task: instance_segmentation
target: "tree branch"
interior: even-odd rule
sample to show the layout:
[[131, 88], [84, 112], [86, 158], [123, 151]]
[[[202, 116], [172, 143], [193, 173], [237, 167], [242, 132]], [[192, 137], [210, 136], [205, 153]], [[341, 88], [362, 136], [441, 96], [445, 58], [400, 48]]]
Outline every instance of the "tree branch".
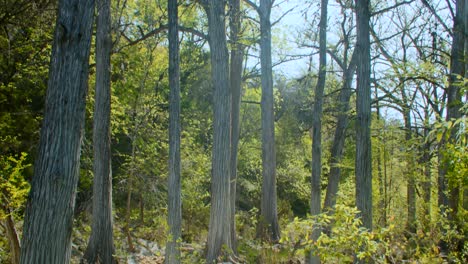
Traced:
[[253, 2], [249, 0], [243, 0], [246, 4], [250, 6], [254, 9], [255, 9], [258, 14], [262, 13], [260, 11], [259, 5], [258, 7], [254, 2]]
[[296, 6], [293, 7], [285, 12], [275, 21], [271, 24], [271, 27], [275, 26], [278, 23], [282, 20], [285, 16], [296, 8]]
[[374, 16], [387, 12], [402, 5], [409, 4], [413, 2], [414, 2], [414, 0], [410, 0], [408, 1], [404, 1], [397, 3], [394, 5], [372, 13], [371, 16], [371, 17]]
[[[122, 36], [129, 42], [128, 44], [122, 47], [123, 48], [130, 46], [132, 46], [153, 36], [159, 34], [164, 31], [168, 30], [168, 25], [159, 25], [161, 26], [145, 34], [144, 35], [142, 31], [142, 35], [140, 38], [133, 40], [128, 37], [122, 32]], [[202, 32], [192, 28], [188, 28], [183, 26], [179, 26], [179, 31], [193, 34], [207, 40], [210, 38], [207, 35]]]

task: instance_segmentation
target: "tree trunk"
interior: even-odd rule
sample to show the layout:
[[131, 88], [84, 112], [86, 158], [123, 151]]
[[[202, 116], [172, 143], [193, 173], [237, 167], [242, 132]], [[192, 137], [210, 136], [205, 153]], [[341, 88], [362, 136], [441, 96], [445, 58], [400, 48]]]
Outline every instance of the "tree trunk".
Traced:
[[178, 9], [177, 0], [168, 0], [168, 6], [169, 28], [168, 36], [169, 44], [169, 82], [170, 87], [169, 110], [169, 166], [168, 189], [168, 213], [169, 239], [167, 242], [165, 263], [171, 264], [176, 263], [180, 263], [180, 249], [181, 227], [182, 217], [181, 206], [180, 151], [180, 86], [179, 49], [178, 26]]
[[214, 89], [213, 102], [214, 117], [213, 124], [214, 129], [213, 135], [212, 173], [211, 192], [211, 207], [207, 246], [207, 262], [211, 263], [217, 260], [221, 254], [230, 255], [232, 250], [231, 244], [230, 225], [231, 221], [229, 218], [231, 213], [230, 204], [230, 152], [231, 96], [229, 78], [229, 74], [228, 53], [226, 40], [225, 17], [225, 1], [211, 0], [205, 6], [208, 15], [209, 31], [209, 40], [211, 52], [211, 57], [212, 77]]
[[[385, 202], [385, 198], [384, 193], [386, 181], [385, 183], [384, 178], [382, 167], [382, 151], [379, 142], [379, 145], [377, 149], [377, 164], [379, 192], [378, 211], [379, 209], [379, 218], [378, 222], [381, 227], [385, 227], [386, 225], [386, 220], [385, 209], [386, 211]], [[381, 118], [380, 109], [380, 105], [378, 101], [376, 103], [376, 116], [378, 122], [380, 122], [380, 116]], [[378, 97], [378, 94], [377, 85], [375, 85], [375, 96]], [[385, 145], [385, 141], [383, 140], [383, 141]]]
[[96, 45], [96, 76], [95, 107], [93, 124], [94, 164], [93, 168], [94, 172], [93, 187], [93, 211], [91, 236], [89, 240], [87, 248], [83, 257], [89, 263], [116, 263], [113, 256], [115, 252], [113, 238], [112, 199], [111, 145], [110, 117], [111, 105], [110, 58], [112, 46], [111, 29], [110, 0], [97, 0], [97, 22]]
[[[409, 152], [408, 151], [406, 160], [407, 160], [406, 176], [407, 178], [407, 228], [406, 228], [409, 233], [416, 233], [416, 187], [414, 175], [414, 168], [416, 165], [414, 160], [413, 153]], [[411, 129], [412, 125], [410, 111], [407, 100], [404, 90], [402, 92], [403, 96], [404, 108], [403, 112], [405, 125], [405, 139], [409, 145], [412, 138], [412, 133]]]
[[132, 240], [132, 238], [130, 228], [131, 210], [131, 206], [133, 178], [133, 174], [132, 172], [128, 179], [127, 190], [126, 213], [125, 214], [125, 232], [127, 237], [128, 249], [130, 252], [134, 252], [135, 250]]
[[[328, 0], [321, 0], [321, 15], [319, 29], [319, 68], [318, 79], [315, 90], [315, 100], [313, 108], [312, 127], [313, 132], [312, 139], [312, 165], [311, 188], [310, 212], [313, 217], [321, 213], [321, 184], [322, 162], [322, 125], [323, 103], [323, 95], [325, 86], [327, 65], [327, 32], [327, 20]], [[320, 257], [312, 252], [310, 252], [308, 263], [312, 264], [316, 263], [320, 263]], [[320, 229], [315, 228], [312, 233], [311, 238], [314, 242], [318, 239], [321, 233]]]
[[[460, 118], [462, 105], [461, 96], [460, 82], [457, 78], [465, 75], [463, 58], [464, 54], [464, 20], [463, 16], [464, 12], [464, 0], [456, 0], [456, 13], [454, 21], [452, 46], [450, 58], [450, 65], [449, 86], [447, 90], [447, 110], [446, 121]], [[460, 195], [460, 185], [454, 181], [454, 184], [449, 184], [447, 178], [448, 168], [451, 161], [446, 156], [445, 152], [447, 144], [456, 144], [456, 136], [457, 130], [455, 126], [450, 132], [448, 141], [442, 140], [439, 151], [439, 161], [438, 196], [439, 206], [444, 213], [446, 208], [450, 208], [448, 215], [449, 221], [455, 221], [458, 211]], [[441, 250], [446, 253], [447, 245], [441, 241]]]
[[41, 133], [38, 154], [35, 163], [33, 180], [26, 211], [21, 259], [21, 263], [46, 263], [50, 264], [59, 263], [69, 263], [71, 255], [71, 237], [76, 191], [79, 174], [81, 144], [84, 124], [90, 48], [94, 7], [94, 0], [60, 0], [50, 67], [45, 113]]
[[260, 32], [261, 36], [260, 40], [261, 58], [261, 84], [262, 88], [261, 107], [262, 145], [262, 177], [263, 175], [261, 206], [261, 212], [258, 229], [258, 234], [264, 239], [272, 241], [279, 241], [280, 235], [277, 212], [276, 170], [276, 157], [275, 146], [274, 123], [274, 105], [272, 67], [271, 44], [271, 27], [270, 16], [272, 0], [261, 0], [259, 8], [260, 24]]
[[239, 40], [239, 31], [241, 26], [240, 15], [240, 0], [230, 0], [231, 15], [230, 18], [230, 37], [232, 44], [230, 67], [230, 85], [232, 97], [231, 116], [231, 152], [230, 175], [231, 179], [230, 194], [231, 216], [230, 214], [231, 224], [231, 244], [234, 251], [236, 253], [237, 242], [236, 239], [236, 226], [235, 222], [236, 202], [237, 165], [238, 159], [238, 150], [240, 126], [240, 104], [241, 100], [242, 78], [243, 47]]
[[336, 204], [336, 196], [338, 192], [338, 188], [341, 175], [341, 171], [340, 164], [345, 141], [345, 134], [349, 119], [348, 113], [349, 107], [349, 103], [352, 92], [351, 86], [355, 69], [356, 69], [357, 56], [353, 53], [350, 64], [344, 71], [344, 78], [342, 88], [339, 96], [337, 124], [335, 131], [333, 143], [331, 148], [330, 167], [331, 165], [324, 205], [324, 211], [332, 212]]
[[3, 220], [5, 229], [6, 231], [7, 238], [9, 242], [10, 247], [11, 261], [12, 264], [19, 264], [20, 262], [20, 249], [21, 251], [19, 236], [18, 238], [18, 233], [16, 229], [13, 217], [10, 212], [6, 206], [0, 205], [1, 206], [3, 211], [7, 213], [7, 214]]
[[[431, 191], [432, 187], [431, 160], [431, 156], [430, 152], [431, 144], [430, 142], [426, 142], [423, 147], [421, 160], [421, 164], [423, 164], [423, 170], [425, 178], [422, 185], [424, 194], [424, 201], [423, 205], [424, 209], [424, 213], [423, 214], [425, 218], [424, 221], [424, 227], [429, 228], [431, 220]], [[425, 123], [424, 132], [424, 138], [427, 138], [429, 133], [429, 110], [426, 106], [425, 113], [425, 118], [424, 125]]]
[[140, 215], [139, 213], [140, 220], [140, 224], [144, 226], [145, 225], [144, 216], [144, 207], [145, 203], [144, 202], [142, 193], [140, 193], [139, 196], [139, 209]]
[[356, 107], [357, 111], [356, 132], [356, 160], [355, 164], [356, 182], [356, 204], [362, 218], [363, 226], [372, 231], [372, 170], [371, 147], [370, 127], [371, 123], [371, 107], [370, 84], [370, 35], [369, 22], [370, 18], [369, 5], [369, 0], [356, 0], [357, 32], [357, 37], [356, 50], [358, 54], [357, 73], [357, 96]]
[[[461, 91], [461, 82], [457, 78], [464, 75], [464, 62], [463, 58], [464, 54], [464, 19], [463, 19], [465, 0], [456, 0], [456, 14], [454, 22], [453, 36], [453, 40], [451, 54], [450, 72], [448, 92], [447, 103], [447, 121], [460, 118], [462, 116], [461, 109], [463, 105], [461, 100], [462, 96]], [[450, 188], [449, 201], [449, 206], [451, 210], [451, 219], [454, 220], [458, 212], [458, 208], [460, 195], [460, 187], [458, 183], [454, 183], [454, 186], [447, 186]], [[452, 143], [456, 143], [457, 125], [451, 132], [449, 142]], [[452, 161], [444, 160], [444, 164], [441, 165], [448, 167], [448, 163]], [[443, 178], [447, 178], [445, 174]]]

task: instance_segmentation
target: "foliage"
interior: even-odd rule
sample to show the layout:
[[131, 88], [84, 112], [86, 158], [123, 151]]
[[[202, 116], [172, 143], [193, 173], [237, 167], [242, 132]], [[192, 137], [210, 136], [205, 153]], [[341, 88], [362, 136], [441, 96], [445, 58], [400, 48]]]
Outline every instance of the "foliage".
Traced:
[[19, 157], [9, 156], [0, 156], [0, 192], [1, 198], [0, 200], [2, 205], [0, 208], [0, 220], [3, 220], [8, 215], [22, 215], [30, 187], [29, 183], [24, 179], [23, 171], [31, 165], [26, 163], [27, 153], [22, 153]]
[[[404, 8], [390, 9], [373, 17], [373, 28], [394, 61], [390, 63], [373, 44], [373, 66], [374, 103], [379, 102], [380, 117], [373, 113], [372, 126], [374, 231], [370, 232], [361, 228], [355, 204], [354, 164], [355, 160], [355, 96], [351, 100], [343, 157], [340, 163], [341, 177], [335, 214], [306, 217], [309, 210], [311, 166], [311, 121], [313, 105], [313, 85], [316, 81], [314, 46], [317, 40], [318, 2], [306, 1], [301, 12], [308, 20], [301, 41], [313, 44], [300, 49], [310, 56], [309, 69], [304, 76], [294, 77], [278, 74], [289, 67], [276, 66], [274, 101], [277, 168], [278, 213], [284, 230], [281, 244], [271, 245], [255, 240], [262, 187], [260, 88], [259, 70], [255, 64], [259, 51], [257, 47], [259, 28], [247, 4], [242, 4], [242, 34], [240, 38], [247, 51], [243, 78], [236, 209], [239, 261], [249, 263], [274, 263], [302, 261], [306, 251], [316, 251], [324, 263], [353, 262], [357, 258], [378, 263], [418, 262], [423, 263], [462, 262], [467, 256], [468, 213], [464, 207], [468, 185], [467, 104], [461, 106], [461, 119], [444, 120], [447, 78], [450, 49], [449, 34], [436, 27], [416, 1]], [[112, 108], [112, 152], [114, 231], [118, 259], [124, 262], [129, 253], [124, 230], [127, 200], [130, 195], [130, 230], [134, 240], [143, 239], [162, 244], [167, 240], [168, 94], [168, 50], [164, 27], [167, 23], [166, 0], [113, 1]], [[6, 1], [0, 8], [0, 160], [1, 221], [9, 214], [21, 225], [32, 169], [43, 112], [53, 28], [56, 1]], [[195, 1], [179, 1], [180, 24], [191, 31], [181, 32], [181, 111], [182, 141], [181, 152], [183, 216], [182, 258], [184, 263], [204, 263], [204, 244], [208, 227], [210, 203], [210, 182], [213, 128], [210, 52], [202, 31], [206, 29], [207, 17]], [[338, 0], [334, 7], [341, 11], [330, 15], [330, 31], [333, 37], [327, 44], [330, 56], [324, 102], [323, 131], [323, 159], [322, 192], [324, 196], [330, 168], [330, 150], [336, 125], [338, 96], [342, 85], [342, 67], [335, 59], [349, 61], [355, 38], [355, 30], [352, 1]], [[89, 236], [90, 203], [92, 194], [92, 129], [95, 63], [92, 57], [85, 131], [81, 153], [80, 179], [77, 195], [73, 253], [78, 259]], [[446, 164], [449, 189], [460, 188], [460, 196], [456, 222], [449, 220], [451, 209], [438, 207], [436, 194], [438, 167], [441, 161]], [[405, 231], [407, 215], [407, 170], [412, 168], [416, 181], [418, 218], [416, 234]], [[401, 117], [394, 113], [402, 110], [402, 91], [415, 94], [407, 103], [413, 119], [412, 140], [406, 141]], [[287, 33], [279, 22], [274, 30], [274, 61], [292, 59], [282, 53], [293, 51], [284, 40]], [[420, 192], [425, 181], [431, 183], [431, 200], [426, 202]], [[5, 260], [8, 241], [3, 237], [0, 241], [0, 262]], [[376, 12], [392, 5], [385, 1], [373, 1], [371, 6]], [[407, 7], [419, 15], [412, 25], [401, 25], [413, 14], [403, 11]], [[437, 244], [445, 240], [451, 249], [447, 256], [442, 256]], [[325, 231], [317, 242], [312, 242], [308, 236], [317, 228]], [[409, 169], [408, 156], [422, 162]], [[423, 164], [421, 156], [424, 151], [431, 155]], [[427, 203], [432, 210], [428, 216], [423, 208]], [[424, 173], [426, 161], [429, 169], [429, 179]], [[463, 79], [462, 93], [466, 92], [466, 79]], [[389, 25], [383, 24], [384, 18], [392, 19]], [[350, 43], [343, 41], [346, 33]], [[301, 60], [294, 64], [307, 64]]]
[[8, 250], [10, 245], [6, 235], [6, 221], [11, 220], [14, 226], [21, 219], [25, 209], [26, 201], [30, 188], [30, 184], [25, 179], [23, 171], [31, 165], [27, 163], [27, 153], [22, 153], [18, 156], [0, 156], [0, 222], [5, 231], [1, 230], [0, 247], [0, 262], [5, 263], [10, 262], [10, 254]]
[[[317, 216], [304, 219], [295, 218], [293, 222], [289, 223], [283, 233], [282, 243], [290, 258], [303, 254], [308, 251], [312, 251], [321, 257], [324, 263], [353, 263], [358, 259], [367, 262], [371, 261], [374, 263], [399, 263], [404, 261], [419, 260], [423, 260], [428, 261], [422, 263], [433, 263], [442, 262], [437, 247], [431, 248], [427, 251], [421, 252], [421, 248], [417, 248], [417, 253], [413, 252], [410, 242], [404, 237], [401, 229], [396, 225], [395, 218], [391, 218], [388, 227], [382, 228], [372, 231], [362, 228], [359, 213], [356, 208], [337, 204], [333, 215], [323, 214]], [[316, 242], [310, 240], [310, 235], [314, 229], [321, 229], [323, 233]]]

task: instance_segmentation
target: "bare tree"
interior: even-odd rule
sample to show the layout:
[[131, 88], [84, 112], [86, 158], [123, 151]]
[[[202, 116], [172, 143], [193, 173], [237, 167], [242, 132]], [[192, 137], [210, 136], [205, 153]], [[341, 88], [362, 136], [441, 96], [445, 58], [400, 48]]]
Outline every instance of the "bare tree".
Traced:
[[60, 0], [52, 51], [45, 112], [41, 133], [38, 153], [35, 163], [31, 190], [26, 211], [20, 263], [41, 263], [60, 264], [69, 262], [71, 255], [71, 237], [76, 191], [79, 174], [81, 144], [84, 124], [90, 50], [94, 9], [94, 0]]

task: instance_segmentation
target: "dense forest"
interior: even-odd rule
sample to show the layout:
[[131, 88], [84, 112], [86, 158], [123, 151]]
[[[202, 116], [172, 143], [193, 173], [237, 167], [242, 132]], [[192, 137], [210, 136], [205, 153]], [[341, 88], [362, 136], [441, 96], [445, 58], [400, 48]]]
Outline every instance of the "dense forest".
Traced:
[[1, 264], [123, 263], [468, 263], [468, 0], [136, 0], [2, 0], [0, 6], [0, 260]]

